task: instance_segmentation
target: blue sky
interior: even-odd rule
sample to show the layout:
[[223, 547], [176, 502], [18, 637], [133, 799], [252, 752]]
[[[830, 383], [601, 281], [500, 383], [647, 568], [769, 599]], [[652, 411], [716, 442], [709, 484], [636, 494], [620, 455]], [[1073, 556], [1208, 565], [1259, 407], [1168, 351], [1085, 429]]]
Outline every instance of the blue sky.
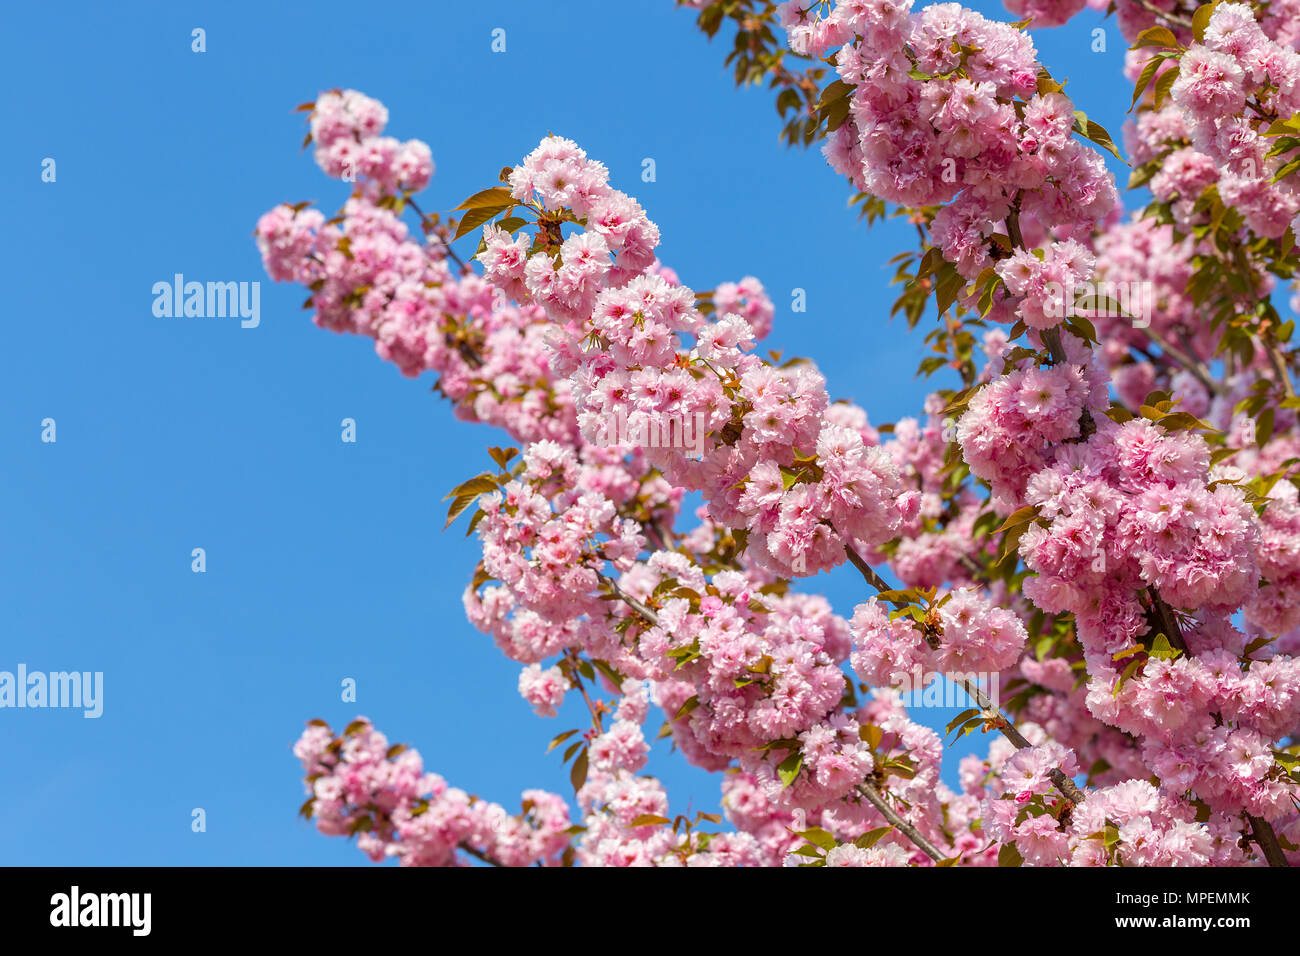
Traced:
[[[327, 0], [309, 6], [244, 2], [16, 5], [0, 44], [13, 95], [0, 167], [12, 195], [4, 258], [8, 318], [0, 386], [4, 544], [0, 551], [0, 669], [103, 671], [104, 714], [95, 721], [69, 710], [0, 710], [0, 863], [47, 865], [371, 865], [347, 842], [320, 836], [294, 813], [304, 797], [290, 745], [310, 717], [341, 725], [361, 712], [458, 786], [516, 808], [521, 789], [538, 786], [570, 795], [566, 770], [545, 742], [581, 721], [577, 705], [550, 722], [534, 717], [515, 689], [518, 669], [465, 621], [459, 600], [478, 555], [461, 528], [442, 534], [445, 491], [482, 468], [499, 432], [454, 421], [426, 378], [412, 382], [372, 354], [370, 342], [317, 330], [300, 308], [303, 290], [266, 280], [250, 233], [258, 216], [279, 201], [315, 200], [332, 212], [346, 194], [299, 150], [304, 126], [292, 107], [331, 87], [354, 87], [388, 104], [391, 135], [428, 141], [439, 169], [420, 205], [446, 211], [552, 132], [572, 138], [609, 166], [614, 184], [636, 195], [664, 234], [660, 257], [696, 289], [756, 274], [779, 306], [769, 346], [817, 360], [834, 396], [856, 399], [878, 425], [917, 412], [928, 385], [913, 378], [925, 330], [888, 322], [888, 257], [909, 245], [908, 229], [890, 222], [870, 230], [845, 208], [849, 190], [816, 153], [783, 148], [770, 92], [735, 89], [722, 62], [730, 40], [708, 41], [668, 0], [384, 4], [379, 17]], [[1107, 22], [1108, 53], [1091, 53], [1089, 29], [1102, 21], [1088, 10], [1068, 29], [1035, 33], [1043, 59], [1088, 113], [1118, 136], [1124, 107], [1122, 39]], [[244, 330], [235, 319], [155, 318], [151, 286], [177, 273], [197, 281], [261, 281], [261, 326]], [[719, 779], [693, 770], [658, 743], [650, 767], [667, 781], [675, 810], [716, 806]], [[846, 617], [864, 592], [850, 568], [813, 580]], [[808, 313], [790, 314], [793, 288], [807, 289]], [[340, 702], [340, 681], [357, 680], [358, 703]], [[356, 419], [358, 442], [340, 442], [342, 418]], [[207, 573], [191, 573], [191, 549], [206, 549]], [[642, 158], [656, 159], [657, 182], [640, 182]], [[508, 31], [505, 54], [489, 50], [494, 27]], [[57, 442], [40, 441], [42, 419], [56, 419]], [[206, 53], [190, 52], [193, 28], [206, 30]], [[191, 832], [192, 809], [205, 809], [207, 832]], [[56, 182], [40, 180], [45, 157], [56, 160]], [[969, 737], [945, 763], [950, 780]], [[951, 712], [916, 712], [942, 725]]]

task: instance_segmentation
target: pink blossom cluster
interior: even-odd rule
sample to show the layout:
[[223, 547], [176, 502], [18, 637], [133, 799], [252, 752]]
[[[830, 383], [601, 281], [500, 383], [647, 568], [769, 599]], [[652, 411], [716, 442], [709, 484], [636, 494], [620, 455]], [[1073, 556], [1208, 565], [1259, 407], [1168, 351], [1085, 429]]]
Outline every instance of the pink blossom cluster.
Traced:
[[317, 100], [311, 113], [310, 128], [317, 164], [330, 176], [352, 182], [364, 177], [372, 198], [401, 191], [415, 193], [426, 188], [435, 170], [430, 148], [420, 140], [401, 141], [381, 135], [388, 120], [388, 112], [383, 104], [354, 90], [324, 92]]
[[1107, 370], [1099, 366], [1093, 352], [1073, 335], [1063, 332], [1062, 339], [1067, 361], [1053, 366], [1036, 366], [1032, 359], [1024, 359], [977, 391], [957, 425], [956, 438], [973, 475], [988, 482], [995, 499], [1008, 505], [1018, 502], [1029, 479], [1050, 462], [1058, 450], [1081, 438], [1084, 412], [1099, 418], [1109, 405]]
[[[500, 303], [495, 288], [473, 273], [454, 276], [448, 266], [444, 238], [435, 233], [425, 242], [417, 241], [391, 206], [379, 204], [396, 185], [380, 178], [354, 193], [337, 218], [329, 221], [318, 210], [279, 205], [259, 219], [255, 235], [269, 276], [278, 281], [294, 281], [310, 288], [314, 322], [321, 327], [371, 337], [377, 353], [411, 377], [432, 369], [439, 377], [439, 389], [455, 403], [457, 417], [499, 425], [521, 441], [572, 437], [577, 424], [567, 383], [550, 374], [545, 341], [545, 314], [536, 306]], [[365, 135], [365, 129], [387, 122], [383, 106], [359, 94], [322, 94], [312, 115], [313, 127], [320, 123], [317, 142]]]
[[987, 595], [974, 588], [953, 591], [942, 599], [931, 638], [909, 617], [890, 618], [886, 605], [874, 598], [857, 606], [850, 625], [854, 640], [852, 664], [855, 671], [866, 683], [887, 688], [912, 679], [918, 670], [921, 674], [986, 675], [1000, 672], [1012, 665], [1023, 651], [1027, 636], [1023, 623], [1012, 610], [994, 606]]
[[994, 745], [987, 768], [991, 777], [982, 805], [982, 820], [990, 838], [1014, 846], [1027, 864], [1035, 866], [1068, 865], [1190, 866], [1233, 865], [1243, 861], [1232, 827], [1222, 820], [1197, 823], [1195, 807], [1139, 778], [1091, 791], [1083, 804], [1067, 806], [1055, 792], [1048, 773], [1057, 768], [1070, 775], [1079, 771], [1073, 753], [1053, 742], [1044, 742], [1035, 747], [1011, 752], [1009, 747]]
[[358, 718], [339, 737], [320, 720], [309, 725], [293, 748], [302, 764], [310, 797], [304, 809], [315, 820], [318, 831], [326, 835], [357, 834], [358, 846], [375, 863], [395, 856], [403, 866], [469, 865], [466, 852], [484, 856], [501, 866], [553, 865], [568, 843], [569, 810], [563, 798], [540, 790], [524, 791], [522, 813], [512, 816], [498, 804], [474, 798], [432, 773], [425, 773], [417, 750], [389, 746], [388, 740], [364, 718]]
[[[1123, 315], [1117, 308], [1095, 309], [1087, 314], [1097, 333], [1101, 354], [1110, 370], [1115, 391], [1124, 404], [1135, 412], [1152, 392], [1162, 388], [1181, 399], [1180, 408], [1198, 416], [1206, 414], [1209, 396], [1203, 386], [1168, 358], [1158, 360], [1151, 346], [1153, 339], [1174, 343], [1200, 359], [1212, 356], [1220, 335], [1200, 319], [1187, 287], [1193, 275], [1191, 260], [1200, 246], [1191, 235], [1175, 236], [1174, 227], [1135, 214], [1130, 220], [1109, 224], [1094, 240], [1097, 258], [1095, 281], [1121, 300], [1127, 290], [1130, 308]], [[1131, 306], [1136, 297], [1139, 306], [1150, 306], [1145, 311]]]
[[[1179, 39], [1188, 45], [1177, 62], [1177, 76], [1169, 90], [1169, 103], [1158, 111], [1149, 111], [1125, 134], [1137, 163], [1160, 159], [1160, 167], [1148, 184], [1157, 200], [1170, 204], [1175, 221], [1186, 231], [1206, 214], [1195, 206], [1209, 186], [1216, 186], [1219, 198], [1243, 217], [1246, 227], [1259, 237], [1280, 238], [1300, 212], [1300, 193], [1290, 176], [1274, 182], [1276, 174], [1293, 155], [1290, 149], [1269, 156], [1276, 140], [1264, 135], [1274, 119], [1291, 117], [1300, 107], [1300, 54], [1294, 49], [1295, 29], [1284, 29], [1275, 14], [1259, 23], [1251, 6], [1236, 2], [1216, 4], [1200, 43], [1185, 33]], [[1130, 69], [1134, 76], [1154, 51], [1147, 49], [1131, 54]], [[1148, 27], [1149, 13], [1139, 20]], [[1159, 72], [1175, 68], [1166, 62]]]
[[[897, 421], [881, 445], [897, 465], [904, 487], [920, 491], [920, 503], [914, 514], [904, 520], [899, 529], [899, 536], [884, 549], [868, 556], [873, 563], [886, 561], [904, 586], [925, 588], [972, 583], [970, 566], [987, 552], [990, 545], [974, 536], [974, 524], [985, 505], [984, 499], [967, 486], [955, 490], [945, 485], [949, 443], [954, 438], [957, 419], [944, 411], [947, 400], [933, 392], [926, 400], [924, 421], [908, 416]], [[875, 445], [881, 437], [866, 425], [864, 413], [860, 422], [865, 443]], [[1005, 340], [1005, 333], [991, 329], [988, 335]], [[834, 409], [849, 408], [838, 404]]]
[[586, 221], [586, 228], [563, 239], [557, 260], [545, 249], [528, 254], [526, 233], [511, 239], [501, 230], [485, 232], [485, 275], [507, 294], [525, 295], [542, 306], [554, 323], [552, 368], [570, 380], [584, 437], [595, 442], [615, 421], [639, 431], [691, 424], [706, 435], [703, 458], [692, 457], [685, 441], [646, 447], [645, 455], [675, 486], [703, 491], [713, 520], [746, 531], [753, 560], [782, 575], [811, 574], [843, 562], [845, 541], [859, 540], [868, 548], [893, 537], [902, 518], [915, 510], [916, 497], [902, 494], [889, 456], [865, 444], [859, 432], [834, 425], [822, 377], [809, 364], [777, 369], [751, 353], [756, 334], [745, 315], [767, 325], [770, 309], [755, 282], [714, 292], [714, 308], [742, 307], [706, 320], [691, 289], [671, 283], [655, 266], [653, 251], [659, 233], [632, 200], [608, 186], [606, 170], [567, 140], [549, 136], [509, 177], [516, 199], [539, 202], [542, 211]]
[[572, 686], [557, 665], [543, 670], [538, 664], [534, 663], [525, 667], [521, 672], [519, 680], [519, 693], [534, 709], [540, 717], [556, 717], [557, 708], [562, 704], [565, 694]]
[[1259, 536], [1257, 518], [1238, 488], [1226, 483], [1209, 488], [1209, 451], [1203, 440], [1191, 432], [1169, 433], [1143, 418], [1119, 425], [1104, 418], [1088, 441], [1059, 449], [1056, 463], [1032, 476], [1026, 489], [1025, 502], [1038, 508], [1042, 523], [1028, 529], [1020, 543], [1027, 566], [1038, 575], [1025, 590], [1039, 605], [1072, 612], [1084, 619], [1096, 612], [1089, 604], [1094, 595], [1112, 588], [1133, 591], [1152, 586], [1173, 606], [1183, 608], [1237, 608], [1258, 579], [1254, 552]]
[[487, 279], [517, 301], [529, 296], [558, 321], [584, 318], [590, 314], [596, 295], [606, 283], [619, 284], [653, 266], [660, 233], [635, 200], [608, 185], [608, 170], [569, 140], [550, 135], [508, 177], [512, 197], [520, 202], [536, 204], [541, 212], [571, 212], [575, 220], [586, 221], [586, 228], [561, 242], [558, 261], [543, 253], [529, 256], [526, 235], [512, 236], [492, 225], [484, 229], [485, 250], [481, 257]]
[[829, 162], [861, 191], [908, 206], [944, 205], [934, 219], [932, 241], [967, 279], [994, 264], [990, 237], [1014, 217], [1031, 244], [1046, 236], [1085, 239], [1116, 202], [1116, 192], [1099, 154], [1072, 138], [1073, 106], [1064, 94], [1037, 92], [1039, 68], [1033, 43], [1026, 34], [953, 3], [936, 4], [911, 14], [911, 0], [841, 0], [827, 17], [818, 19], [800, 2], [782, 4], [782, 20], [795, 53], [819, 56], [838, 46], [835, 62], [840, 80], [851, 88], [847, 119], [830, 137], [824, 150]]
[[[599, 469], [580, 466], [574, 451], [552, 442], [542, 442], [529, 447], [523, 472], [500, 490], [478, 500], [483, 517], [477, 529], [483, 545], [483, 565], [488, 574], [506, 586], [515, 605], [556, 623], [584, 616], [602, 617], [598, 591], [598, 568], [608, 559], [619, 569], [629, 569], [646, 542], [637, 521], [620, 517], [616, 499], [635, 496], [641, 490], [624, 469], [614, 472], [621, 481], [600, 483]], [[553, 501], [546, 493], [560, 488]]]
[[1099, 0], [1004, 0], [1005, 8], [1016, 17], [1028, 19], [1032, 28], [1042, 28], [1062, 25], [1087, 6], [1096, 9], [1105, 9], [1106, 3]]
[[1282, 480], [1270, 492], [1270, 499], [1260, 517], [1261, 538], [1256, 554], [1263, 583], [1250, 598], [1244, 609], [1244, 616], [1248, 622], [1268, 634], [1280, 635], [1300, 628], [1300, 603], [1294, 597], [1300, 590], [1300, 497], [1294, 483]]
[[[1294, 786], [1274, 766], [1269, 743], [1300, 726], [1297, 662], [1287, 657], [1270, 662], [1238, 660], [1246, 641], [1227, 618], [1252, 596], [1258, 580], [1261, 523], [1240, 489], [1211, 472], [1208, 446], [1192, 432], [1170, 432], [1142, 418], [1119, 424], [1100, 416], [1086, 440], [1058, 444], [1047, 463], [1026, 480], [1023, 496], [1009, 498], [1008, 506], [1033, 506], [1037, 516], [1020, 538], [1019, 551], [1032, 575], [1023, 583], [1024, 594], [1045, 611], [1073, 613], [1090, 681], [1086, 704], [1093, 717], [1143, 739], [1142, 759], [1175, 794], [1192, 790], [1213, 809], [1228, 813], [1239, 807], [1269, 820], [1289, 812]], [[1170, 624], [1157, 622], [1161, 607], [1183, 616], [1188, 652], [1156, 655], [1147, 643], [1159, 628], [1169, 640]], [[1006, 392], [985, 389], [994, 405], [1007, 401]], [[969, 415], [983, 414], [973, 403]]]
[[1044, 329], [1056, 326], [1074, 309], [1073, 289], [1091, 278], [1096, 260], [1084, 245], [1074, 240], [1052, 243], [1041, 257], [1020, 248], [996, 265], [995, 271], [1002, 278], [1007, 289], [1019, 302], [1015, 314], [1029, 328]]

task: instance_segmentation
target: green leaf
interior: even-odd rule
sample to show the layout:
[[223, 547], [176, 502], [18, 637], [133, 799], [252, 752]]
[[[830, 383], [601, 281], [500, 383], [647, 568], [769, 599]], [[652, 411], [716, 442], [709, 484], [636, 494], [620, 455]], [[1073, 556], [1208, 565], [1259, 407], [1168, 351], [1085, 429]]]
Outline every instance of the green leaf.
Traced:
[[496, 464], [504, 470], [508, 468], [508, 462], [514, 457], [519, 454], [519, 450], [513, 447], [509, 448], [489, 447], [488, 451], [490, 456]]
[[1139, 657], [1135, 657], [1126, 667], [1117, 680], [1112, 693], [1112, 697], [1117, 697], [1123, 686], [1126, 681], [1131, 678], [1142, 665], [1145, 659]]
[[546, 752], [551, 752], [561, 743], [575, 734], [579, 733], [579, 729], [573, 729], [560, 734], [554, 737], [550, 742], [547, 748]]
[[1176, 37], [1170, 30], [1165, 27], [1157, 25], [1143, 30], [1137, 37], [1130, 48], [1135, 50], [1147, 47], [1156, 47], [1182, 49]]
[[879, 726], [872, 724], [867, 724], [860, 727], [859, 731], [859, 735], [862, 740], [868, 743], [869, 748], [873, 751], [878, 750], [883, 739], [883, 730]]
[[936, 280], [936, 299], [938, 311], [942, 314], [948, 310], [956, 301], [966, 283], [964, 278], [951, 263], [945, 263]]
[[1131, 103], [1130, 110], [1135, 106], [1148, 85], [1154, 76], [1162, 61], [1160, 57], [1151, 57], [1143, 68], [1136, 83]]
[[1257, 418], [1256, 436], [1256, 444], [1261, 448], [1267, 444], [1271, 438], [1274, 430], [1274, 421], [1275, 415], [1274, 410], [1271, 406], [1264, 409]]
[[497, 491], [498, 487], [496, 480], [489, 474], [484, 473], [462, 483], [451, 491], [443, 500], [453, 499], [449, 509], [444, 529], [452, 524], [457, 517], [476, 501], [480, 495]]
[[1000, 526], [995, 529], [993, 533], [996, 534], [1006, 531], [1015, 526], [1034, 520], [1038, 515], [1038, 506], [1030, 505], [1021, 508], [1012, 513]]
[[487, 473], [483, 473], [460, 484], [445, 496], [443, 500], [471, 493], [476, 496], [480, 494], [493, 492], [498, 490], [498, 485], [491, 475]]
[[802, 766], [803, 756], [801, 752], [796, 751], [788, 756], [778, 764], [777, 770], [783, 789], [787, 788], [797, 777]]
[[1031, 525], [1030, 521], [1015, 526], [1008, 530], [1002, 542], [996, 564], [1001, 565], [1010, 558], [1018, 558], [1018, 550], [1019, 540]]
[[444, 530], [452, 524], [458, 516], [477, 500], [478, 494], [467, 494], [455, 498], [449, 507]]
[[1180, 69], [1175, 65], [1160, 75], [1155, 84], [1155, 97], [1154, 101], [1156, 109], [1160, 109], [1172, 86], [1178, 77]]
[[1277, 183], [1295, 173], [1300, 167], [1300, 157], [1290, 161], [1283, 165], [1272, 178], [1271, 183]]
[[1277, 636], [1262, 636], [1253, 640], [1244, 648], [1242, 657], [1250, 658], [1252, 654], [1276, 640]]
[[818, 827], [814, 827], [803, 831], [796, 831], [796, 834], [808, 842], [828, 851], [838, 846], [838, 842], [832, 834], [824, 829]]
[[945, 729], [945, 733], [951, 733], [956, 727], [979, 714], [979, 709], [973, 708], [962, 712], [949, 722]]
[[776, 102], [776, 108], [779, 114], [784, 117], [786, 112], [793, 109], [797, 111], [801, 102], [799, 94], [797, 90], [793, 88], [787, 88], [778, 95]]
[[874, 846], [877, 842], [892, 830], [892, 827], [886, 826], [873, 829], [865, 833], [854, 841], [854, 845], [863, 849], [869, 849]]
[[1122, 162], [1127, 163], [1112, 140], [1110, 134], [1099, 124], [1087, 118], [1086, 114], [1081, 111], [1075, 110], [1076, 119], [1075, 130], [1086, 138], [1107, 150]]
[[1205, 31], [1209, 23], [1214, 9], [1218, 5], [1218, 0], [1214, 2], [1204, 4], [1196, 9], [1192, 19], [1193, 36], [1196, 43], [1203, 43]]
[[794, 855], [798, 855], [808, 857], [812, 857], [821, 860], [823, 856], [823, 851], [819, 848], [813, 845], [809, 845], [805, 844], [797, 849], [790, 852]]
[[588, 756], [587, 749], [584, 748], [575, 761], [571, 769], [570, 778], [575, 791], [579, 791], [586, 781], [588, 769]]
[[1181, 652], [1171, 646], [1166, 635], [1162, 633], [1158, 633], [1154, 639], [1149, 653], [1153, 657], [1164, 660], [1173, 660], [1179, 656]]
[[628, 827], [650, 826], [654, 826], [667, 824], [671, 822], [668, 818], [653, 814], [641, 814], [628, 823]]
[[471, 196], [454, 208], [458, 210], [489, 208], [500, 210], [515, 203], [509, 188], [504, 186], [496, 186], [481, 191]]
[[456, 232], [453, 237], [453, 241], [462, 237], [472, 230], [488, 222], [491, 218], [509, 207], [502, 206], [493, 208], [489, 207], [477, 207], [470, 209], [460, 221]]
[[1000, 847], [998, 855], [998, 867], [1020, 867], [1023, 863], [1023, 857], [1013, 843], [1005, 843]]

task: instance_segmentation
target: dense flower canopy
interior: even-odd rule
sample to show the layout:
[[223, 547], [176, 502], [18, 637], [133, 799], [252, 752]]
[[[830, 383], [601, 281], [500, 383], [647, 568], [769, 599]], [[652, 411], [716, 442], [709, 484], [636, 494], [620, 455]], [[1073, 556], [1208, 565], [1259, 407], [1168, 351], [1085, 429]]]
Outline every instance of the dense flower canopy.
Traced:
[[[765, 360], [756, 347], [779, 318], [762, 283], [751, 275], [698, 292], [658, 259], [659, 228], [577, 143], [553, 135], [446, 218], [415, 204], [435, 170], [428, 146], [385, 136], [387, 109], [358, 91], [329, 91], [307, 106], [317, 164], [353, 188], [338, 216], [282, 204], [261, 217], [255, 235], [270, 277], [307, 286], [317, 326], [364, 335], [408, 377], [431, 372], [459, 418], [499, 427], [520, 447], [489, 449], [492, 468], [456, 486], [448, 521], [467, 511], [483, 554], [463, 598], [467, 618], [521, 668], [517, 691], [544, 718], [577, 692], [590, 708], [590, 727], [559, 733], [576, 800], [528, 789], [517, 814], [453, 787], [361, 717], [339, 733], [315, 720], [296, 744], [310, 794], [303, 809], [326, 835], [352, 835], [374, 861], [395, 855], [403, 865], [1036, 865], [1284, 865], [1300, 861], [1296, 730], [1300, 725], [1300, 471], [1290, 331], [1273, 302], [1296, 271], [1300, 200], [1300, 5], [1116, 3], [1137, 107], [1121, 138], [1146, 204], [1127, 215], [1100, 149], [1120, 154], [1109, 134], [1081, 113], [1038, 57], [1029, 29], [1066, 23], [1084, 0], [1007, 2], [1028, 24], [998, 23], [954, 3], [867, 0], [691, 3], [710, 36], [727, 17], [750, 42], [736, 75], [769, 80], [800, 141], [817, 141], [870, 216], [907, 215], [921, 245], [902, 257], [900, 310], [911, 324], [936, 322], [922, 370], [955, 369], [963, 387], [932, 392], [918, 417], [874, 428], [865, 409], [833, 399], [813, 362]], [[962, 759], [958, 791], [940, 779], [945, 738], [907, 713], [916, 675], [944, 675], [976, 700], [948, 730], [993, 732], [985, 756]], [[645, 768], [651, 705], [686, 761], [720, 774], [723, 815], [673, 816], [666, 791]], [[847, 562], [863, 574], [863, 601], [841, 615], [805, 579]], [[480, 238], [474, 266], [459, 261], [450, 243], [464, 234]], [[1012, 693], [990, 700], [980, 676]], [[779, 26], [789, 47], [766, 44]]]

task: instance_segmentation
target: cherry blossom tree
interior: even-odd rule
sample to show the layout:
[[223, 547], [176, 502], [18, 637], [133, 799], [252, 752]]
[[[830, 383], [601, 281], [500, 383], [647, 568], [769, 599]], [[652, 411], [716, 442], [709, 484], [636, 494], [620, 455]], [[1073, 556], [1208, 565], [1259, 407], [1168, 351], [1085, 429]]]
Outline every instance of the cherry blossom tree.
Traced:
[[[571, 768], [573, 798], [527, 789], [517, 813], [452, 786], [361, 717], [340, 731], [313, 720], [295, 746], [310, 794], [302, 810], [325, 835], [352, 836], [373, 861], [396, 856], [403, 865], [922, 866], [1288, 865], [1300, 861], [1300, 599], [1300, 452], [1291, 331], [1275, 303], [1300, 266], [1300, 0], [1264, 3], [1115, 0], [1113, 14], [1126, 39], [1134, 105], [1120, 145], [1080, 110], [1038, 57], [1029, 29], [1066, 24], [1085, 0], [1007, 0], [1018, 23], [999, 23], [951, 2], [914, 9], [911, 0], [684, 0], [707, 35], [731, 35], [736, 82], [769, 85], [790, 145], [818, 145], [869, 220], [903, 216], [919, 240], [897, 257], [898, 315], [929, 328], [921, 372], [952, 371], [962, 387], [931, 392], [916, 417], [873, 428], [867, 410], [833, 398], [811, 360], [768, 361], [758, 351], [776, 310], [756, 277], [690, 290], [656, 254], [660, 230], [578, 144], [553, 135], [449, 214], [423, 210], [434, 162], [425, 143], [385, 137], [386, 108], [355, 90], [331, 90], [305, 106], [316, 163], [353, 187], [338, 215], [282, 204], [261, 217], [255, 235], [270, 277], [306, 286], [317, 326], [364, 335], [407, 377], [431, 372], [457, 417], [505, 431], [514, 447], [488, 447], [483, 471], [452, 488], [448, 525], [464, 514], [483, 556], [466, 574], [465, 613], [521, 669], [518, 692], [545, 718], [571, 693], [585, 701], [591, 724], [557, 734], [550, 745]], [[720, 776], [722, 814], [675, 815], [661, 782], [644, 774], [652, 704], [681, 757]], [[974, 701], [941, 735], [908, 716], [904, 692], [917, 674], [952, 680]], [[839, 615], [808, 579], [847, 562], [862, 574], [862, 602]], [[957, 791], [940, 778], [945, 739], [985, 731], [988, 755], [962, 758]], [[1131, 163], [1127, 214], [1102, 150]], [[468, 263], [450, 245], [463, 236], [479, 242]], [[1009, 693], [995, 700], [979, 678], [992, 674]], [[688, 493], [705, 503], [683, 515]]]

